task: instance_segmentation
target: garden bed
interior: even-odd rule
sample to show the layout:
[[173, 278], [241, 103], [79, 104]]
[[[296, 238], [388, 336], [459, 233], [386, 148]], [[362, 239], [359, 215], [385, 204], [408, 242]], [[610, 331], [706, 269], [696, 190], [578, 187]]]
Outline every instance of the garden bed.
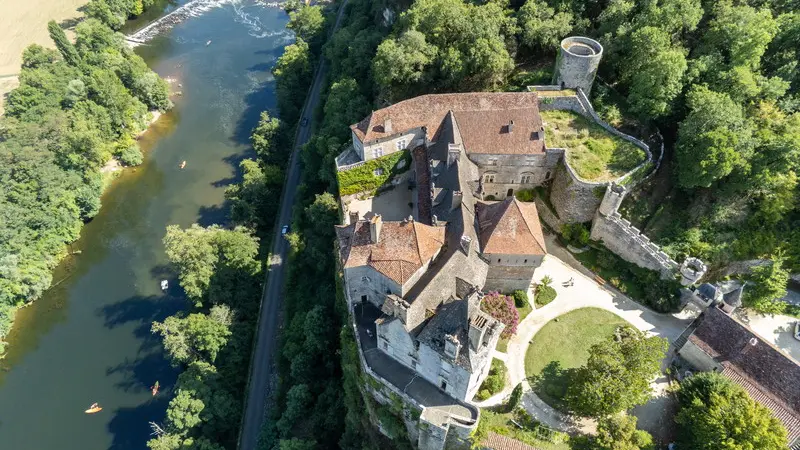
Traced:
[[619, 178], [645, 161], [646, 157], [645, 151], [631, 143], [612, 134], [593, 121], [579, 114], [566, 110], [541, 111], [542, 119], [545, 123], [545, 141], [548, 148], [567, 148], [566, 158], [571, 168], [582, 178], [589, 181], [610, 181]]

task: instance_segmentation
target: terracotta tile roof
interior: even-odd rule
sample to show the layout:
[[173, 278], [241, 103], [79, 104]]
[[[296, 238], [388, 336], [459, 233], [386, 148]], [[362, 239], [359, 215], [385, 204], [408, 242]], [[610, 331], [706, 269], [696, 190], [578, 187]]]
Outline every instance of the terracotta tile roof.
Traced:
[[540, 450], [522, 442], [493, 432], [489, 432], [488, 435], [481, 444], [484, 448], [494, 450]]
[[496, 254], [546, 255], [546, 248], [540, 223], [535, 203], [529, 203], [521, 202], [512, 196], [500, 202], [489, 203], [477, 202], [476, 207], [480, 232], [481, 253]]
[[395, 222], [383, 222], [377, 245], [371, 242], [369, 221], [361, 220], [350, 225], [337, 227], [340, 249], [340, 257], [345, 268], [357, 267], [367, 265], [402, 285], [419, 269], [434, 256], [444, 243], [445, 231], [443, 227], [434, 227], [413, 221]]
[[[497, 111], [482, 110], [478, 111], [456, 111], [454, 115], [467, 153], [508, 154], [540, 154], [544, 152], [544, 140], [536, 135], [542, 130], [542, 123], [538, 108], [528, 108]], [[513, 129], [509, 130], [510, 121], [514, 122]]]
[[[450, 110], [455, 112], [457, 117], [461, 131], [471, 136], [472, 144], [465, 142], [466, 152], [491, 153], [499, 139], [503, 142], [502, 148], [514, 148], [514, 152], [520, 152], [522, 147], [531, 152], [543, 152], [543, 141], [530, 141], [530, 132], [541, 128], [542, 123], [538, 108], [538, 97], [535, 92], [503, 93], [475, 92], [477, 93], [437, 94], [425, 95], [402, 101], [390, 106], [373, 112], [359, 123], [351, 125], [351, 129], [362, 142], [369, 142], [415, 128], [426, 127], [428, 140], [437, 141], [444, 120]], [[506, 136], [501, 136], [500, 127], [513, 119], [515, 123], [513, 132]], [[386, 118], [391, 119], [393, 133], [386, 133], [384, 125]], [[523, 141], [527, 144], [517, 149], [518, 144]], [[487, 136], [481, 137], [484, 132]]]
[[[800, 364], [766, 341], [739, 322], [716, 308], [708, 308], [703, 315], [699, 324], [689, 340], [723, 366], [723, 374], [746, 389], [755, 400], [771, 410], [786, 425], [790, 442], [800, 437], [800, 369]], [[755, 347], [750, 342], [756, 342]]]

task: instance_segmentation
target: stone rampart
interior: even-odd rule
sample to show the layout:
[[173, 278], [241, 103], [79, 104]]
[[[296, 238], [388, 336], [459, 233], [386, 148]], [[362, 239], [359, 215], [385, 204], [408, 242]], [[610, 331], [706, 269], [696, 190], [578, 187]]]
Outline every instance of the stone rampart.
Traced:
[[551, 209], [549, 205], [542, 199], [536, 196], [535, 202], [539, 216], [554, 232], [559, 233], [564, 224], [556, 215]]
[[618, 211], [608, 216], [598, 214], [594, 221], [591, 232], [591, 239], [602, 242], [608, 249], [627, 261], [642, 267], [660, 272], [663, 278], [672, 278], [679, 267], [678, 263], [664, 253], [658, 245], [652, 242], [627, 220], [622, 218]]
[[578, 177], [564, 158], [564, 164], [560, 165], [556, 171], [550, 193], [550, 200], [553, 205], [560, 220], [564, 223], [579, 223], [591, 221], [600, 204], [604, 190], [609, 182], [588, 182]]

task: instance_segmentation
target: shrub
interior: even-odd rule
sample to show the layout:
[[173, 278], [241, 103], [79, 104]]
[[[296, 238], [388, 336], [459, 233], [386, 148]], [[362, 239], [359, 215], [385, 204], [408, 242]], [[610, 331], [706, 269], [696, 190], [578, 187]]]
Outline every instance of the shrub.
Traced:
[[557, 293], [553, 287], [544, 285], [539, 285], [537, 289], [535, 296], [535, 303], [537, 307], [541, 307], [546, 305], [553, 301], [556, 297]]
[[561, 232], [563, 239], [569, 244], [581, 248], [589, 244], [590, 233], [586, 224], [580, 223], [574, 224], [563, 224]]
[[517, 290], [512, 293], [514, 300], [515, 306], [518, 308], [524, 308], [529, 302], [529, 300], [526, 292], [521, 290]]
[[493, 359], [491, 365], [488, 376], [483, 382], [476, 397], [480, 400], [484, 400], [502, 391], [505, 385], [507, 374], [507, 368], [501, 360], [497, 359]]
[[536, 191], [533, 189], [523, 189], [516, 192], [516, 197], [519, 201], [526, 202], [533, 202], [536, 197]]
[[514, 305], [514, 302], [510, 296], [500, 294], [497, 292], [489, 292], [481, 301], [481, 309], [505, 325], [501, 337], [507, 338], [516, 333], [516, 329], [519, 322], [519, 315], [517, 310]]
[[143, 162], [143, 156], [138, 146], [136, 145], [131, 145], [122, 150], [119, 154], [119, 158], [123, 165], [128, 166], [137, 166]]

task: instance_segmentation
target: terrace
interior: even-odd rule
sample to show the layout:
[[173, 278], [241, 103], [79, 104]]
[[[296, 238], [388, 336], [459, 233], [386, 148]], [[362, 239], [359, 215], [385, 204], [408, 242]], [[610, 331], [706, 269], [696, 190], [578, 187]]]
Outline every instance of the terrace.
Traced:
[[548, 148], [567, 148], [566, 157], [571, 168], [584, 180], [596, 182], [612, 181], [624, 175], [646, 160], [646, 153], [636, 145], [610, 133], [598, 124], [583, 116], [568, 110], [550, 110], [541, 112], [545, 130], [545, 142]]

